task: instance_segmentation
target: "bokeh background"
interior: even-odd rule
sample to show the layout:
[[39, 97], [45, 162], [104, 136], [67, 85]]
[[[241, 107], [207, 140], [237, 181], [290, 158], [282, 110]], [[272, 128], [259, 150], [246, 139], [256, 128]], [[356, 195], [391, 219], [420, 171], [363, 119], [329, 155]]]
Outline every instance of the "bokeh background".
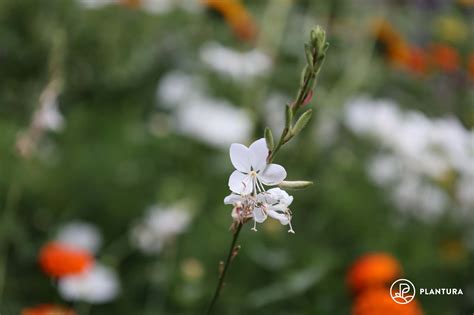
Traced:
[[[201, 314], [209, 301], [218, 277], [218, 261], [224, 259], [230, 240], [231, 209], [223, 204], [232, 167], [227, 150], [232, 141], [247, 144], [263, 136], [263, 127], [270, 126], [276, 136], [282, 128], [285, 104], [295, 96], [301, 70], [305, 63], [303, 46], [311, 28], [318, 24], [325, 28], [331, 45], [312, 100], [313, 120], [298, 138], [283, 148], [276, 162], [285, 166], [291, 179], [313, 180], [315, 185], [306, 190], [292, 192], [295, 236], [287, 233], [287, 228], [269, 220], [255, 233], [245, 226], [238, 243], [243, 246], [231, 269], [215, 314], [396, 314], [465, 315], [474, 313], [474, 2], [469, 0], [363, 1], [114, 0], [4, 0], [0, 2], [0, 304], [0, 314]], [[410, 279], [419, 287], [453, 287], [463, 289], [464, 296], [417, 296], [417, 308], [396, 308], [376, 298], [361, 306], [352, 280], [363, 286], [381, 278], [380, 288], [400, 276]], [[360, 256], [376, 252], [386, 255], [369, 263], [356, 280], [347, 275]], [[93, 259], [97, 267], [94, 274], [51, 276], [74, 265], [79, 270]], [[81, 244], [83, 249], [57, 248], [57, 244]], [[55, 312], [43, 304], [62, 306]]]

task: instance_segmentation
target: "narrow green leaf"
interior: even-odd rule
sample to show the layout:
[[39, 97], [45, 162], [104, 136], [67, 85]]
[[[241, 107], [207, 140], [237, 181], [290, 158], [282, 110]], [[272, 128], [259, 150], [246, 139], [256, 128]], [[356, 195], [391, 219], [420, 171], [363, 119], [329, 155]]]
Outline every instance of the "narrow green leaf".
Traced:
[[301, 115], [295, 124], [291, 131], [291, 134], [294, 136], [298, 135], [305, 126], [306, 126], [310, 119], [312, 115], [312, 109], [309, 109]]
[[264, 131], [264, 135], [268, 149], [269, 151], [273, 151], [274, 145], [274, 141], [272, 132], [267, 126]]
[[291, 124], [293, 117], [293, 113], [291, 107], [288, 105], [286, 105], [285, 120], [285, 125], [288, 130], [291, 126]]
[[313, 56], [312, 54], [312, 50], [310, 46], [311, 45], [306, 44], [304, 45], [305, 51], [305, 53], [308, 65], [312, 67], [310, 68], [313, 68], [314, 62]]

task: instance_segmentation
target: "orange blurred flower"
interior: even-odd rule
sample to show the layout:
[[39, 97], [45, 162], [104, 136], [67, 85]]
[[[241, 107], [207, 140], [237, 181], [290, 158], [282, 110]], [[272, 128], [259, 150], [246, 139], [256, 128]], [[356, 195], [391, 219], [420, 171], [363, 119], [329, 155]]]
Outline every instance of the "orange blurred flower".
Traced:
[[404, 43], [404, 41], [401, 36], [387, 20], [377, 19], [373, 24], [372, 31], [373, 29], [373, 33], [377, 40], [388, 46], [397, 45]]
[[447, 45], [441, 44], [433, 44], [430, 49], [431, 59], [433, 64], [438, 67], [443, 71], [448, 72], [453, 72], [459, 69], [460, 62], [460, 58], [458, 52], [452, 47]]
[[242, 3], [238, 0], [201, 0], [203, 4], [219, 12], [224, 17], [227, 22], [232, 28], [234, 32], [240, 39], [249, 41], [253, 40], [256, 36], [257, 32], [257, 28], [255, 23], [252, 17], [248, 11]]
[[402, 268], [396, 259], [391, 255], [384, 253], [372, 253], [360, 257], [349, 269], [347, 277], [347, 283], [350, 289], [355, 293], [369, 288], [378, 287], [383, 287], [389, 284], [396, 279], [399, 278], [402, 272]]
[[472, 80], [473, 78], [474, 80], [474, 53], [472, 53], [468, 56], [467, 65], [467, 69], [468, 73]]
[[70, 247], [70, 246], [56, 242], [50, 242], [43, 247], [40, 251], [39, 258], [39, 262], [44, 272], [53, 277], [61, 277], [80, 273], [92, 265], [93, 261], [92, 255], [86, 251]]
[[419, 74], [423, 74], [427, 73], [428, 69], [429, 56], [428, 55], [424, 50], [418, 47], [410, 47], [409, 52], [409, 56], [406, 65], [408, 69], [409, 70], [414, 73]]
[[353, 305], [352, 311], [352, 315], [420, 315], [424, 314], [416, 299], [407, 304], [402, 305], [394, 302], [391, 297], [388, 289], [382, 288], [377, 288], [365, 291], [357, 297]]
[[42, 304], [44, 305], [39, 305], [34, 307], [22, 309], [21, 315], [76, 315], [76, 313], [71, 309], [65, 308], [60, 306], [49, 304]]
[[400, 42], [400, 43], [388, 45], [386, 49], [387, 51], [387, 55], [388, 59], [392, 65], [405, 67], [409, 62], [410, 58], [410, 48], [406, 43]]

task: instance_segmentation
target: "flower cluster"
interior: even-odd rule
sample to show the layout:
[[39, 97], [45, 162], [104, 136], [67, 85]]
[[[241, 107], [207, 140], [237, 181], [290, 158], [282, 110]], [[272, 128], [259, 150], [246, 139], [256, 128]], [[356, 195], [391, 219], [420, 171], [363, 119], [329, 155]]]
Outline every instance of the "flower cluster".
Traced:
[[[241, 108], [235, 106], [225, 99], [219, 99], [212, 97], [206, 93], [200, 78], [180, 71], [173, 71], [165, 75], [161, 80], [157, 89], [157, 100], [160, 107], [172, 110], [171, 125], [180, 133], [197, 139], [212, 146], [220, 148], [227, 147], [230, 143], [245, 141], [250, 138], [252, 126], [252, 120], [248, 112]], [[158, 128], [163, 128], [163, 122], [159, 120], [152, 126], [152, 131]], [[161, 134], [158, 130], [155, 134]]]
[[100, 246], [101, 242], [101, 237], [95, 226], [81, 222], [72, 222], [65, 225], [59, 230], [55, 239], [44, 246], [41, 250], [39, 256], [39, 262], [44, 272], [54, 278], [58, 279], [58, 289], [61, 296], [68, 301], [82, 301], [94, 304], [99, 304], [108, 302], [114, 299], [117, 295], [120, 289], [119, 281], [115, 272], [110, 268], [102, 264], [95, 260], [94, 255]]
[[181, 9], [189, 13], [193, 13], [201, 11], [202, 7], [198, 0], [78, 0], [82, 5], [87, 8], [94, 9], [100, 8], [109, 5], [121, 5], [126, 6], [132, 8], [139, 8], [151, 14], [162, 15], [168, 14], [177, 9]]
[[232, 217], [236, 223], [244, 223], [253, 218], [254, 224], [252, 230], [257, 231], [256, 224], [265, 222], [268, 216], [277, 220], [283, 225], [289, 225], [289, 232], [294, 233], [291, 223], [292, 215], [289, 207], [293, 201], [293, 197], [283, 190], [277, 187], [266, 190], [264, 186], [274, 186], [279, 184], [286, 178], [287, 174], [285, 170], [282, 166], [277, 164], [267, 163], [269, 152], [265, 139], [261, 138], [250, 145], [250, 147], [235, 143], [230, 146], [230, 158], [232, 163], [236, 170], [231, 174], [228, 184], [232, 193], [224, 199], [224, 203], [233, 205]]
[[267, 74], [271, 69], [272, 65], [272, 61], [268, 55], [257, 49], [254, 49], [242, 52], [231, 48], [226, 47], [217, 42], [210, 42], [204, 44], [200, 49], [200, 59], [211, 69], [221, 75], [229, 77], [236, 81], [244, 82]]
[[[406, 70], [411, 73], [421, 75], [429, 74], [434, 71], [450, 74], [458, 72], [465, 72], [469, 77], [474, 78], [474, 72], [472, 68], [472, 60], [474, 53], [469, 54], [464, 62], [460, 52], [452, 45], [442, 42], [436, 42], [425, 45], [425, 47], [415, 45], [406, 40], [390, 23], [384, 20], [377, 20], [374, 24], [374, 35], [385, 56], [391, 65]], [[449, 33], [444, 36], [448, 42], [453, 42], [454, 38], [448, 34], [455, 34], [462, 37], [461, 43], [467, 35], [467, 24], [460, 21], [447, 18], [439, 18], [438, 23], [440, 30], [438, 32], [442, 34]], [[458, 30], [454, 32], [445, 30], [452, 29], [454, 24]]]
[[357, 135], [368, 136], [383, 146], [384, 150], [375, 155], [368, 164], [368, 173], [375, 183], [390, 190], [393, 200], [401, 211], [417, 211], [413, 214], [426, 221], [437, 219], [447, 208], [455, 208], [462, 215], [468, 214], [474, 205], [474, 169], [472, 161], [474, 156], [473, 145], [474, 131], [466, 129], [459, 120], [453, 117], [430, 119], [420, 112], [412, 111], [402, 111], [395, 102], [384, 100], [373, 100], [363, 97], [349, 101], [346, 105], [345, 118], [346, 126]]

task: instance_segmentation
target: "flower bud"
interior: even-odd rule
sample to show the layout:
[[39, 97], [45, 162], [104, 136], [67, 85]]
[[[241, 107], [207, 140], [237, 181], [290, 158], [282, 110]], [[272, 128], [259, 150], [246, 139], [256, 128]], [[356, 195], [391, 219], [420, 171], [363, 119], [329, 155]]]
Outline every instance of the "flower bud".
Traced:
[[303, 189], [313, 185], [313, 182], [311, 181], [283, 181], [278, 185], [280, 188], [291, 189]]

